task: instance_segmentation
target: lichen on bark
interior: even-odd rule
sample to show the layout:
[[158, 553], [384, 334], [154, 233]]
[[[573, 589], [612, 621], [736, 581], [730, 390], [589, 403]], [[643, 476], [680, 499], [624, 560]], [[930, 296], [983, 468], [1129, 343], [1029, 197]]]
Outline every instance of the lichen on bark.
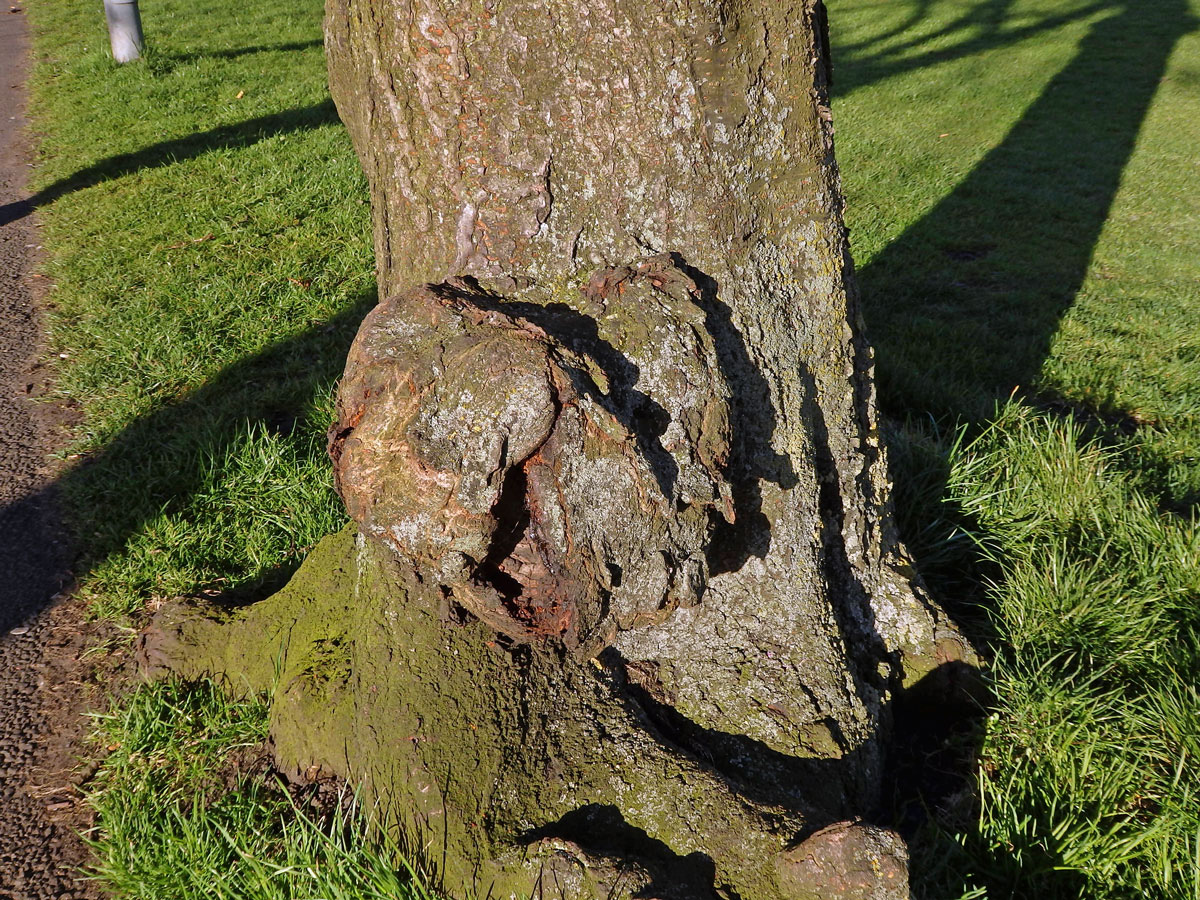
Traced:
[[869, 350], [860, 332], [832, 149], [818, 14], [811, 3], [785, 0], [329, 0], [326, 25], [331, 88], [371, 183], [381, 304], [366, 318], [349, 356], [330, 442], [337, 483], [355, 526], [319, 547], [284, 592], [218, 622], [205, 611], [169, 606], [145, 641], [146, 658], [188, 673], [223, 672], [233, 685], [276, 686], [272, 729], [280, 759], [293, 769], [322, 766], [354, 780], [410, 834], [423, 836], [449, 889], [503, 895], [621, 896], [783, 898], [905, 896], [903, 842], [876, 825], [894, 693], [946, 663], [971, 659], [969, 647], [922, 592], [894, 532], [871, 383]]

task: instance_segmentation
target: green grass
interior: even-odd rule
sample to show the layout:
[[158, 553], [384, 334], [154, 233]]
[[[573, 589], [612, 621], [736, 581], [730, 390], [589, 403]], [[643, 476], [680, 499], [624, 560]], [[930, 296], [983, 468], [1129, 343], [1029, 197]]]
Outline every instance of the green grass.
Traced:
[[431, 900], [386, 829], [372, 829], [351, 802], [323, 811], [311, 809], [277, 782], [245, 771], [238, 766], [266, 754], [267, 706], [260, 700], [234, 701], [213, 684], [160, 681], [141, 688], [125, 699], [121, 711], [97, 717], [93, 741], [111, 750], [93, 782], [89, 798], [98, 818], [91, 840], [96, 854], [96, 875], [116, 896], [148, 900], [296, 900], [303, 897], [330, 900]]
[[365, 184], [325, 88], [319, 3], [211, 4], [199, 9], [177, 2], [157, 3], [144, 11], [150, 52], [140, 63], [117, 67], [108, 56], [103, 19], [89, 3], [67, 1], [30, 5], [38, 53], [32, 105], [41, 135], [36, 197], [55, 288], [49, 325], [58, 393], [81, 405], [87, 417], [71, 453], [84, 459], [62, 482], [85, 555], [82, 583], [101, 615], [131, 615], [158, 598], [199, 593], [262, 592], [278, 584], [315, 541], [343, 521], [324, 456], [324, 431], [332, 417], [330, 394], [358, 320], [374, 298], [373, 264]]
[[880, 396], [891, 413], [985, 421], [995, 401], [1020, 386], [1146, 426], [1126, 439], [1145, 488], [1181, 508], [1200, 500], [1200, 329], [1195, 328], [1200, 278], [1200, 194], [1195, 187], [1200, 105], [1195, 88], [1200, 45], [1195, 0], [1057, 0], [886, 2], [831, 0], [839, 154], [848, 200], [847, 217], [866, 302], [869, 331], [879, 353]]
[[977, 743], [976, 814], [962, 817], [963, 797], [937, 798], [933, 825], [915, 845], [917, 885], [926, 897], [1200, 898], [1200, 524], [1200, 210], [1195, 151], [1199, 143], [1200, 5], [1181, 1], [943, 0], [888, 2], [830, 0], [838, 148], [869, 333], [878, 350], [879, 397], [893, 424], [892, 458], [903, 532], [940, 596], [988, 643], [994, 703]]
[[[155, 600], [187, 594], [252, 599], [280, 585], [311, 545], [344, 522], [325, 454], [325, 431], [333, 417], [331, 393], [358, 321], [374, 300], [373, 261], [365, 182], [326, 91], [320, 32], [321, 4], [156, 3], [142, 9], [151, 52], [139, 63], [116, 67], [107, 56], [103, 15], [88, 2], [56, 2], [30, 5], [38, 59], [33, 81], [33, 110], [41, 138], [34, 187], [54, 287], [48, 325], [58, 393], [84, 412], [60, 486], [83, 554], [76, 572], [97, 616], [137, 619]], [[338, 809], [323, 817], [296, 805], [273, 781], [231, 769], [231, 760], [266, 738], [265, 705], [231, 702], [211, 685], [185, 686], [170, 682], [141, 689], [98, 720], [97, 754], [109, 751], [88, 798], [97, 812], [96, 875], [115, 896], [146, 899], [420, 897], [385, 830], [370, 830], [363, 817]]]
[[[869, 333], [878, 350], [879, 397], [888, 415], [900, 525], [931, 585], [989, 647], [994, 704], [971, 742], [976, 780], [952, 797], [935, 797], [932, 824], [914, 843], [914, 875], [925, 897], [1200, 899], [1200, 539], [1200, 208], [1195, 149], [1200, 143], [1200, 4], [1193, 0], [830, 0], [838, 148]], [[319, 2], [191, 5], [161, 0], [143, 10], [151, 51], [143, 62], [118, 68], [108, 60], [100, 12], [80, 0], [40, 0], [29, 7], [37, 38], [34, 110], [42, 137], [35, 183], [54, 292], [49, 326], [58, 392], [86, 414], [62, 485], [84, 552], [78, 574], [99, 615], [135, 616], [158, 598], [192, 594], [256, 597], [280, 584], [311, 544], [342, 522], [323, 451], [332, 388], [356, 325], [375, 295], [365, 185], [325, 91]], [[314, 819], [269, 782], [229, 774], [229, 759], [263, 739], [262, 706], [229, 702], [211, 687], [168, 684], [142, 690], [100, 722], [100, 746], [114, 748], [96, 782], [97, 854], [104, 877], [120, 896], [365, 896], [397, 890], [395, 849], [354, 840], [362, 820]]]
[[956, 874], [968, 884], [989, 888], [985, 896], [1194, 898], [1200, 890], [1200, 692], [1200, 521], [1162, 512], [1123, 470], [1123, 457], [1086, 436], [1073, 420], [1058, 421], [1011, 403], [979, 439], [953, 460], [949, 495], [974, 522], [984, 551], [1000, 574], [990, 592], [1000, 643], [991, 676], [997, 699], [982, 746], [979, 788], [983, 807], [978, 824], [957, 837], [969, 851]]

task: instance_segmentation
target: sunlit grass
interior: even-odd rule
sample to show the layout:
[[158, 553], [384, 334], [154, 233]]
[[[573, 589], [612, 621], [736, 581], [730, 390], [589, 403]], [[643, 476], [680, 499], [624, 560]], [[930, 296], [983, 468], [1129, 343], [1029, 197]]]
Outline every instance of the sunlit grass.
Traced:
[[958, 836], [971, 853], [958, 874], [991, 889], [985, 896], [1193, 897], [1200, 883], [1196, 839], [1200, 829], [1200, 693], [1196, 692], [1200, 668], [1200, 522], [1158, 509], [1122, 470], [1123, 458], [1086, 436], [1073, 420], [1056, 421], [1011, 403], [979, 439], [955, 458], [949, 485], [951, 498], [975, 524], [984, 551], [1000, 574], [989, 592], [998, 638], [991, 676], [997, 699], [980, 755], [979, 790], [982, 810], [977, 829]]
[[127, 698], [119, 712], [97, 717], [92, 739], [109, 752], [90, 789], [89, 800], [98, 817], [91, 843], [96, 854], [96, 876], [119, 897], [149, 900], [296, 900], [303, 897], [347, 900], [432, 900], [386, 828], [372, 828], [354, 803], [343, 797], [329, 809], [310, 809], [278, 780], [240, 767], [266, 754], [267, 706], [261, 699], [234, 701], [209, 681], [191, 684], [170, 680], [144, 686]]
[[892, 417], [893, 459], [902, 528], [923, 570], [945, 600], [987, 642], [994, 699], [979, 750], [976, 817], [969, 823], [945, 819], [929, 848], [917, 843], [916, 887], [927, 897], [1123, 898], [1200, 896], [1200, 696], [1200, 543], [1196, 504], [1200, 496], [1200, 212], [1195, 151], [1200, 142], [1195, 74], [1200, 68], [1197, 4], [1176, 0], [1121, 2], [939, 0], [891, 3], [831, 0], [839, 154], [869, 334], [878, 348], [881, 402]]
[[38, 50], [33, 108], [42, 137], [34, 184], [54, 291], [48, 324], [57, 395], [81, 406], [85, 418], [69, 453], [78, 461], [61, 483], [83, 555], [82, 586], [102, 615], [135, 615], [149, 600], [203, 592], [250, 591], [275, 585], [318, 538], [340, 527], [342, 516], [323, 453], [331, 391], [358, 320], [374, 293], [366, 186], [326, 90], [320, 31], [321, 4], [212, 4], [200, 9], [167, 0], [144, 9], [149, 53], [139, 62], [118, 67], [108, 56], [103, 16], [88, 3], [68, 1], [31, 6]]

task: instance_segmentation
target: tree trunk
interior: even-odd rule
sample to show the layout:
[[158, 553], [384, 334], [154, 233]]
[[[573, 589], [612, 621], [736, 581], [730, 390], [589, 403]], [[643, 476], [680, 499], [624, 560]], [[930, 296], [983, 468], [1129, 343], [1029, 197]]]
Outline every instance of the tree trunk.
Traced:
[[147, 654], [185, 673], [217, 672], [252, 688], [276, 683], [272, 729], [281, 761], [299, 770], [317, 763], [355, 780], [412, 836], [452, 891], [520, 895], [782, 898], [908, 896], [901, 842], [868, 822], [878, 809], [894, 692], [971, 651], [914, 584], [890, 520], [886, 469], [876, 426], [868, 348], [859, 332], [829, 119], [822, 10], [784, 0], [329, 0], [326, 30], [331, 89], [371, 183], [381, 304], [366, 319], [349, 357], [330, 445], [339, 487], [355, 526], [321, 544], [286, 590], [223, 621], [183, 607], [163, 610]]

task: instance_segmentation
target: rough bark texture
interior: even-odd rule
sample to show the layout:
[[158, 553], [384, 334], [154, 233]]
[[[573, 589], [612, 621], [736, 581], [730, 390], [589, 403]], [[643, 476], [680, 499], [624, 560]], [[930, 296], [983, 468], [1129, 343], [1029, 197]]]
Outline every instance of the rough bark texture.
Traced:
[[858, 332], [824, 85], [823, 48], [812, 5], [784, 0], [328, 0], [327, 39], [331, 87], [372, 185], [381, 304], [365, 321], [349, 357], [330, 445], [339, 487], [356, 528], [321, 545], [284, 592], [223, 622], [184, 608], [165, 609], [146, 648], [151, 660], [189, 673], [218, 672], [255, 689], [278, 683], [272, 723], [281, 761], [300, 770], [317, 763], [358, 780], [414, 835], [453, 891], [523, 895], [781, 898], [907, 896], [902, 843], [867, 823], [879, 801], [893, 692], [971, 652], [914, 584], [889, 520], [887, 476], [876, 429], [868, 349]]
[[666, 257], [648, 259], [636, 269], [605, 269], [585, 293], [598, 310], [631, 304], [637, 315], [588, 317], [567, 306], [510, 303], [476, 289], [448, 286], [418, 288], [379, 305], [364, 323], [347, 364], [331, 448], [338, 486], [353, 520], [414, 568], [434, 574], [446, 597], [515, 641], [552, 644], [586, 658], [612, 644], [618, 633], [668, 620], [679, 606], [695, 605], [704, 591], [713, 531], [734, 517], [731, 489], [724, 477], [730, 451], [729, 394], [700, 305], [701, 289]]

